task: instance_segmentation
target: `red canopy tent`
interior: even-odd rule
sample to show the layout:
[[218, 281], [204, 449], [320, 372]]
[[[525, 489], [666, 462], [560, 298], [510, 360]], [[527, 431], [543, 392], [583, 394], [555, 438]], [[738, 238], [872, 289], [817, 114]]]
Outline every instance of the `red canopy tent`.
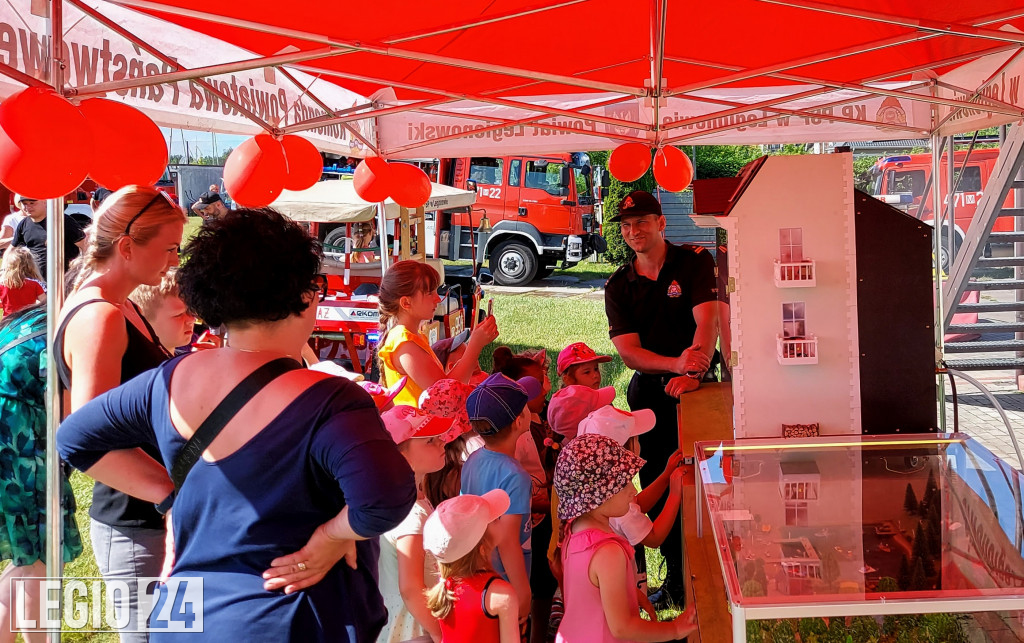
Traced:
[[[1024, 6], [1017, 0], [996, 0], [985, 4], [922, 0], [872, 2], [729, 0], [698, 7], [680, 2], [620, 0], [480, 1], [449, 3], [378, 2], [326, 11], [321, 3], [282, 4], [266, 0], [212, 5], [198, 0], [115, 0], [120, 3], [254, 53], [253, 65], [284, 65], [310, 73], [373, 100], [322, 116], [261, 123], [272, 131], [295, 133], [332, 123], [375, 120], [373, 148], [386, 157], [439, 156], [500, 150], [505, 153], [610, 148], [626, 140], [665, 144], [800, 142], [822, 140], [859, 140], [957, 133], [1014, 121], [1024, 116], [1019, 89], [1024, 39]], [[68, 93], [92, 93], [184, 78], [188, 73], [175, 72], [67, 88]], [[139, 32], [133, 35], [144, 44], [150, 35]], [[93, 2], [102, 15], [105, 2]]]

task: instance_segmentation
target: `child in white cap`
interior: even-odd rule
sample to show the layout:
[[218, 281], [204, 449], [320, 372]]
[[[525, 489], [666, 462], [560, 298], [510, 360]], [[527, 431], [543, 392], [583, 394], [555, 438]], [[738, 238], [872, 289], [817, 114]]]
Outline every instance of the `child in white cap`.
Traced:
[[645, 621], [640, 614], [640, 597], [633, 549], [625, 539], [611, 528], [610, 519], [625, 516], [636, 493], [632, 480], [644, 463], [642, 459], [604, 435], [581, 435], [565, 444], [557, 460], [554, 483], [561, 501], [558, 508], [559, 518], [568, 524], [568, 532], [563, 549], [565, 613], [556, 636], [556, 643], [612, 643], [620, 641], [668, 641], [684, 638], [695, 630], [692, 608], [672, 622]]
[[423, 546], [438, 560], [439, 582], [428, 592], [427, 603], [434, 617], [439, 621], [442, 643], [518, 643], [520, 637], [518, 619], [519, 609], [517, 596], [511, 584], [501, 579], [490, 564], [494, 542], [486, 536], [488, 526], [509, 510], [509, 496], [502, 489], [495, 489], [480, 496], [465, 494], [442, 502], [427, 520], [423, 530]]
[[[657, 479], [637, 494], [626, 515], [610, 519], [611, 527], [635, 546], [641, 544], [646, 547], [657, 548], [662, 544], [677, 519], [682, 500], [684, 473], [679, 467], [682, 459], [681, 453], [677, 451], [669, 459], [667, 467]], [[602, 435], [612, 439], [639, 456], [639, 444], [636, 437], [651, 430], [655, 424], [654, 412], [648, 409], [642, 409], [630, 413], [611, 406], [605, 406], [591, 413], [579, 423], [579, 435]], [[653, 523], [647, 514], [662, 497], [667, 489], [669, 496], [661, 512]]]
[[427, 606], [425, 591], [437, 581], [436, 565], [431, 557], [424, 554], [423, 537], [424, 525], [433, 509], [423, 492], [424, 475], [441, 469], [445, 461], [445, 440], [455, 419], [438, 417], [411, 406], [396, 406], [381, 414], [385, 427], [414, 472], [418, 491], [416, 503], [404, 521], [380, 537], [380, 553], [378, 562], [379, 588], [388, 612], [388, 621], [377, 638], [377, 643], [396, 643], [415, 640], [427, 642], [440, 638], [440, 627]]

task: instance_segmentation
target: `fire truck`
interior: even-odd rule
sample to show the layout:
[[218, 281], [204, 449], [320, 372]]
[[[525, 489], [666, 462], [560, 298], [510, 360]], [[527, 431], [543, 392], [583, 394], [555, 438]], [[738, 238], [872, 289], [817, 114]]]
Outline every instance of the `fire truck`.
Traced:
[[602, 199], [607, 193], [609, 178], [602, 168], [595, 169], [585, 153], [566, 153], [542, 156], [518, 156], [439, 159], [428, 170], [440, 183], [476, 192], [478, 201], [471, 212], [428, 214], [427, 235], [434, 238], [434, 247], [429, 249], [431, 255], [452, 260], [477, 259], [471, 234], [478, 229], [481, 219], [486, 215], [492, 230], [484, 242], [484, 250], [493, 279], [500, 285], [516, 286], [547, 277], [557, 268], [570, 268], [594, 252], [602, 253], [608, 248], [600, 232], [599, 208]]
[[[911, 154], [881, 158], [870, 170], [872, 179], [869, 192], [881, 200], [933, 225], [931, 172], [932, 154]], [[954, 196], [953, 244], [954, 256], [961, 245], [975, 213], [984, 188], [993, 171], [1000, 150], [994, 148], [973, 150], [964, 167], [967, 151], [955, 151], [953, 156], [955, 189]], [[947, 241], [950, 228], [944, 224], [942, 232], [943, 239], [940, 263], [943, 270], [948, 271], [950, 263]], [[946, 192], [948, 156], [944, 154], [940, 161], [940, 190]], [[1002, 232], [1013, 231], [1013, 220], [1007, 216], [997, 220], [993, 231]], [[944, 203], [948, 205], [948, 197], [944, 197]], [[1005, 207], [1013, 207], [1009, 203], [1010, 196]]]

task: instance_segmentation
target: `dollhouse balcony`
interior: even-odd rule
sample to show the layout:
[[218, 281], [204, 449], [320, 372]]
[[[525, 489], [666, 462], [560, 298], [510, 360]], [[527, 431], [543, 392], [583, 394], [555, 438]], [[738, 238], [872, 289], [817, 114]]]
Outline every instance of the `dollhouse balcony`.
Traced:
[[781, 288], [800, 287], [814, 287], [816, 284], [816, 273], [814, 260], [808, 259], [798, 262], [781, 262], [778, 260], [774, 260], [774, 277], [776, 286]]
[[777, 339], [777, 354], [778, 362], [783, 365], [802, 365], [818, 363], [818, 348], [816, 335], [805, 338], [785, 338], [780, 335]]

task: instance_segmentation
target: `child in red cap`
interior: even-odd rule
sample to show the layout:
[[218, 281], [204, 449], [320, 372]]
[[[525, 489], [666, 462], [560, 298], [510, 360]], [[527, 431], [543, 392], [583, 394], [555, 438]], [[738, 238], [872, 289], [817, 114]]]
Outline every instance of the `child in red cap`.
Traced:
[[610, 362], [612, 358], [606, 355], [599, 355], [584, 342], [576, 342], [566, 347], [559, 353], [557, 361], [557, 370], [562, 379], [564, 386], [575, 385], [581, 385], [596, 389], [601, 387], [601, 379], [600, 364]]

